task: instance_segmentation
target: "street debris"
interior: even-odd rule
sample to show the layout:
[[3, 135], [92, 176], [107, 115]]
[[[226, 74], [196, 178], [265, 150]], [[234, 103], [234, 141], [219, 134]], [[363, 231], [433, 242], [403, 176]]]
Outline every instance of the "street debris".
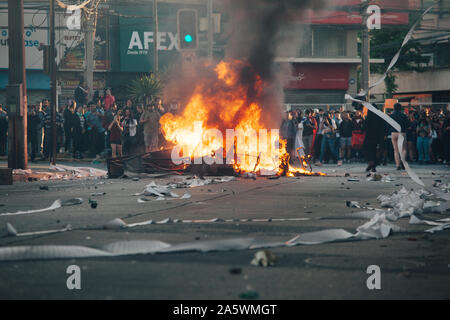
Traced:
[[51, 206], [46, 208], [40, 209], [23, 211], [19, 211], [11, 213], [0, 213], [0, 216], [8, 216], [17, 215], [30, 214], [44, 212], [54, 210], [59, 208], [62, 206], [61, 201], [62, 200], [55, 200]]
[[61, 206], [67, 206], [78, 205], [83, 203], [83, 199], [81, 198], [71, 198], [73, 199], [69, 199], [62, 202]]
[[267, 250], [262, 250], [256, 252], [254, 257], [250, 263], [251, 265], [258, 266], [266, 267], [270, 266], [274, 266], [276, 261], [277, 261], [277, 258], [271, 251]]
[[352, 208], [362, 208], [362, 206], [358, 203], [360, 202], [354, 201], [346, 201], [346, 206]]
[[95, 200], [89, 199], [89, 203], [92, 209], [96, 209], [98, 205], [98, 202]]
[[93, 197], [106, 195], [106, 192], [101, 192], [97, 193], [91, 193], [92, 198]]
[[369, 221], [363, 225], [357, 228], [357, 233], [355, 234], [355, 238], [360, 239], [374, 239], [387, 238], [391, 232], [398, 232], [402, 230], [399, 227], [389, 222], [386, 218], [385, 214], [376, 213], [374, 217]]
[[244, 174], [244, 178], [249, 178], [255, 180], [256, 180], [256, 173], [252, 172], [247, 172]]
[[127, 228], [128, 225], [121, 219], [119, 218], [117, 218], [110, 221], [104, 225], [104, 229], [115, 230], [121, 229], [123, 228]]
[[72, 228], [70, 224], [69, 224], [64, 228], [63, 229], [49, 230], [30, 232], [22, 233], [18, 233], [11, 223], [7, 223], [7, 236], [18, 236], [16, 237], [25, 236], [29, 236], [40, 235], [58, 233], [64, 232], [72, 230]]
[[381, 175], [377, 173], [372, 173], [374, 174], [370, 174], [367, 179], [367, 181], [380, 181], [382, 180], [382, 176]]
[[392, 177], [387, 174], [383, 175], [383, 176], [381, 180], [383, 182], [391, 182], [396, 181], [396, 178]]
[[230, 275], [231, 274], [237, 275], [242, 273], [242, 269], [240, 268], [230, 268], [229, 271]]
[[[214, 240], [197, 240], [193, 242], [179, 243], [173, 245], [159, 241], [123, 241], [108, 245], [100, 249], [76, 246], [32, 246], [0, 247], [0, 261], [6, 261], [34, 259], [78, 258], [85, 257], [115, 256], [129, 254], [139, 254], [196, 251], [204, 252], [217, 251], [257, 249], [265, 249], [265, 251], [258, 251], [252, 261], [253, 265], [272, 266], [275, 260], [272, 255], [267, 249], [286, 246], [311, 245], [343, 241], [356, 241], [387, 238], [393, 232], [400, 232], [404, 231], [391, 222], [404, 217], [410, 217], [410, 224], [423, 224], [433, 226], [424, 232], [431, 233], [450, 228], [450, 218], [446, 218], [435, 221], [421, 219], [422, 214], [432, 212], [446, 213], [442, 210], [449, 207], [449, 202], [445, 200], [447, 193], [435, 193], [422, 189], [418, 191], [402, 189], [390, 195], [381, 195], [377, 198], [382, 207], [388, 209], [372, 209], [364, 206], [355, 201], [347, 201], [347, 206], [365, 208], [366, 211], [352, 213], [349, 217], [357, 217], [371, 219], [357, 228], [355, 233], [351, 233], [343, 229], [329, 229], [299, 234], [295, 237], [285, 242], [271, 242], [266, 240], [249, 238], [238, 238]], [[190, 223], [245, 222], [295, 221], [310, 220], [309, 218], [265, 219], [227, 219], [215, 218], [207, 220], [183, 220], [168, 217], [160, 221], [150, 220], [136, 223], [128, 224], [121, 219], [115, 219], [105, 224], [104, 229], [122, 229], [155, 224]], [[159, 186], [153, 183], [145, 188], [152, 196], [158, 193], [166, 195], [171, 193], [169, 186]], [[12, 215], [47, 211], [61, 207], [61, 201], [57, 199], [51, 207], [38, 210], [22, 211], [0, 215]], [[13, 225], [6, 226], [10, 235], [18, 234]], [[64, 229], [43, 231], [44, 232], [69, 231], [69, 227]], [[96, 204], [95, 200], [88, 199], [91, 205]]]
[[[219, 183], [232, 181], [235, 177], [225, 177], [209, 179], [201, 179], [194, 177], [190, 177], [185, 179], [180, 182], [173, 182], [166, 185], [158, 185], [153, 181], [145, 187], [144, 191], [140, 193], [133, 194], [133, 196], [138, 196], [153, 197], [155, 201], [171, 200], [176, 199], [188, 199], [192, 197], [190, 193], [186, 192], [181, 196], [172, 190], [174, 189], [185, 188], [189, 188]], [[144, 203], [150, 200], [143, 197], [139, 197], [137, 201], [139, 203]], [[213, 190], [208, 189], [209, 193]]]
[[27, 170], [18, 169], [14, 169], [13, 172], [14, 180], [23, 181], [38, 181], [61, 180], [92, 179], [106, 178], [107, 174], [105, 170], [87, 167], [76, 167], [61, 165], [62, 164], [54, 165], [50, 165], [48, 171], [27, 169]]
[[244, 299], [255, 299], [259, 298], [259, 293], [257, 291], [251, 290], [249, 290], [244, 292], [239, 295], [239, 298]]

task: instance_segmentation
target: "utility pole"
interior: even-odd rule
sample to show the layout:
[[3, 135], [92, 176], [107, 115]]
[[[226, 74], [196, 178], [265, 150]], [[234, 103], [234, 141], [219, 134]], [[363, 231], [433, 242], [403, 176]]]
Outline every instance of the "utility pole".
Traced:
[[158, 50], [158, 15], [157, 0], [153, 0], [153, 7], [154, 27], [153, 25], [154, 33], [154, 47], [153, 45], [154, 51], [154, 66], [153, 70], [155, 75], [158, 75], [159, 69]]
[[[94, 21], [96, 13], [90, 14], [85, 11], [83, 15], [83, 19], [84, 35], [85, 55], [84, 70], [84, 80], [88, 89], [88, 100], [92, 99], [93, 85], [94, 59], [94, 52], [95, 30]], [[88, 6], [93, 9], [92, 1]]]
[[52, 164], [55, 165], [56, 163], [57, 150], [56, 127], [57, 100], [57, 67], [56, 63], [55, 30], [55, 0], [50, 0], [50, 64], [50, 75], [51, 97], [51, 117], [52, 147], [50, 159]]
[[369, 5], [369, 1], [365, 0], [362, 6], [362, 14], [363, 18], [362, 29], [362, 39], [361, 56], [362, 60], [361, 73], [361, 83], [362, 89], [366, 92], [367, 96], [367, 101], [370, 101], [369, 83], [370, 69], [370, 39], [369, 30], [367, 24], [368, 19], [370, 15], [366, 12]]
[[213, 0], [207, 0], [207, 9], [208, 29], [208, 57], [211, 61], [213, 58], [213, 51], [214, 31], [213, 10]]
[[24, 0], [8, 0], [8, 34], [9, 56], [9, 78], [8, 82], [9, 86], [14, 86], [18, 89], [10, 95], [8, 91], [8, 98], [7, 96], [9, 125], [8, 134], [8, 167], [12, 169], [26, 169], [28, 163], [27, 140], [27, 102], [25, 52], [24, 41]]

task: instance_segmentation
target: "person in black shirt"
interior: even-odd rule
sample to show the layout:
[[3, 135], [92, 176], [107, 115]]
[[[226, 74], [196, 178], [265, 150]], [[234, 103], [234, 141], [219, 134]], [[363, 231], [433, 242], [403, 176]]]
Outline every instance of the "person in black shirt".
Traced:
[[350, 163], [350, 161], [352, 153], [352, 141], [353, 123], [350, 117], [348, 112], [344, 112], [342, 116], [343, 119], [339, 126], [340, 142], [340, 155], [341, 159], [345, 159], [346, 162]]
[[415, 112], [411, 111], [408, 116], [409, 118], [408, 125], [406, 129], [406, 134], [407, 148], [409, 157], [409, 161], [416, 161], [416, 147], [417, 135], [416, 131], [418, 123], [416, 119], [415, 118]]
[[73, 147], [73, 119], [72, 115], [74, 114], [76, 107], [76, 102], [72, 101], [70, 105], [64, 109], [63, 115], [64, 121], [65, 146], [65, 152], [69, 154], [71, 147]]
[[398, 146], [398, 139], [401, 134], [405, 139], [405, 134], [408, 124], [408, 119], [406, 115], [402, 111], [402, 106], [399, 102], [394, 105], [394, 111], [390, 118], [394, 119], [400, 126], [402, 130], [399, 132], [391, 126], [391, 135], [392, 143], [394, 151], [394, 156], [397, 170], [401, 170], [405, 168], [402, 163], [401, 158], [406, 158], [406, 141], [404, 141], [402, 150], [401, 151], [402, 155], [400, 158], [400, 152]]
[[287, 112], [285, 117], [282, 122], [280, 129], [280, 135], [282, 139], [286, 140], [286, 152], [290, 155], [291, 155], [294, 148], [294, 146], [296, 131], [295, 126], [293, 121], [293, 117], [291, 112]]
[[32, 105], [28, 107], [27, 120], [27, 131], [28, 141], [31, 145], [31, 161], [34, 162], [38, 151], [38, 129], [40, 125], [40, 119], [36, 111], [36, 106]]
[[447, 167], [450, 167], [450, 111], [447, 111], [446, 116], [446, 118], [443, 124], [442, 130], [443, 134], [444, 152], [445, 156], [445, 160]]
[[[384, 140], [384, 120], [374, 113], [369, 110], [365, 123], [365, 134], [364, 144], [363, 148], [368, 162], [368, 166], [365, 172], [371, 171], [376, 173], [376, 168], [378, 164], [378, 157], [377, 150], [380, 150], [382, 144]], [[373, 104], [374, 107], [378, 109], [377, 105]]]
[[88, 89], [85, 89], [85, 84], [83, 80], [81, 80], [78, 86], [75, 90], [74, 97], [76, 103], [81, 106], [87, 104]]
[[305, 116], [303, 120], [303, 135], [302, 137], [306, 156], [307, 155], [311, 155], [311, 150], [314, 133], [314, 129], [315, 127], [311, 119], [310, 114], [311, 116], [311, 112], [310, 110], [306, 110], [305, 112]]
[[7, 114], [3, 109], [3, 107], [1, 103], [0, 105], [0, 155], [6, 155], [7, 151], [6, 149], [7, 143], [8, 122], [8, 118]]
[[72, 127], [73, 147], [73, 158], [83, 159], [82, 153], [84, 150], [84, 137], [86, 130], [86, 121], [83, 114], [83, 106], [78, 106], [76, 111], [71, 116]]

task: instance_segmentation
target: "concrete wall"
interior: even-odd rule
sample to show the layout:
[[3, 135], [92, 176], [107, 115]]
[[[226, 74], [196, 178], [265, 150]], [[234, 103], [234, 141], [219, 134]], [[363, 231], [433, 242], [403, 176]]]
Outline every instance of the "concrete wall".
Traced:
[[[397, 92], [400, 93], [426, 92], [439, 91], [445, 91], [450, 90], [450, 69], [440, 69], [436, 70], [432, 70], [421, 73], [412, 71], [404, 72], [396, 72], [397, 78], [396, 82], [398, 86]], [[370, 92], [374, 94], [381, 94], [385, 93], [385, 89], [384, 82]], [[370, 79], [371, 83], [375, 82], [382, 75], [372, 74]]]

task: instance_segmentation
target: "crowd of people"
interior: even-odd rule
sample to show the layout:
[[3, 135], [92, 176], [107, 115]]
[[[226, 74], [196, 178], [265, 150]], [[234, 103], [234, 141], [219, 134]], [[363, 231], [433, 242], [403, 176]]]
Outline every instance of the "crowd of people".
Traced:
[[[398, 170], [403, 170], [402, 155], [408, 162], [420, 164], [445, 164], [450, 167], [450, 111], [428, 109], [422, 110], [408, 109], [408, 114], [404, 113], [402, 104], [396, 103], [393, 111], [388, 113], [401, 127], [400, 133], [384, 120], [369, 110], [365, 116], [361, 109], [353, 111], [341, 111], [337, 110], [325, 111], [321, 109], [294, 110], [287, 112], [280, 129], [280, 136], [287, 141], [286, 147], [293, 160], [305, 155], [310, 156], [316, 166], [321, 166], [326, 162], [333, 161], [340, 166], [344, 163], [359, 162], [367, 161], [368, 165], [366, 171], [376, 172], [376, 166], [394, 162]], [[399, 136], [404, 136], [403, 150], [398, 149]]]
[[[117, 157], [126, 156], [159, 150], [164, 140], [160, 132], [159, 119], [166, 112], [160, 98], [146, 105], [142, 104], [134, 104], [130, 99], [122, 106], [118, 105], [109, 88], [102, 92], [96, 91], [90, 101], [87, 100], [88, 92], [81, 83], [75, 90], [74, 99], [69, 101], [67, 105], [60, 107], [56, 114], [56, 136], [57, 152], [69, 154], [76, 158], [81, 159], [85, 157], [99, 158], [108, 156]], [[28, 149], [31, 161], [46, 160], [50, 157], [53, 144], [52, 137], [52, 115], [49, 100], [45, 99], [38, 104], [28, 105], [27, 122]], [[0, 104], [0, 154], [6, 155], [7, 134], [8, 122], [7, 115]]]
[[[428, 109], [418, 110], [411, 108], [404, 114], [402, 104], [396, 103], [393, 111], [388, 113], [401, 127], [400, 133], [378, 116], [369, 111], [364, 115], [360, 107], [354, 111], [313, 109], [289, 111], [283, 120], [280, 130], [280, 136], [287, 141], [286, 147], [293, 161], [300, 155], [307, 155], [318, 166], [333, 161], [339, 165], [354, 162], [368, 162], [367, 171], [376, 171], [376, 166], [394, 162], [398, 170], [404, 169], [401, 159], [403, 156], [408, 162], [422, 164], [432, 164], [441, 163], [450, 166], [450, 111]], [[149, 104], [136, 104], [129, 100], [122, 106], [118, 105], [110, 89], [95, 92], [92, 99], [88, 102], [88, 92], [81, 83], [75, 90], [74, 99], [57, 111], [56, 118], [56, 135], [57, 151], [71, 154], [74, 158], [110, 156], [117, 157], [146, 153], [158, 150], [166, 143], [160, 131], [159, 119], [166, 112], [161, 99], [157, 99]], [[49, 100], [45, 98], [40, 104], [28, 106], [27, 123], [29, 150], [31, 161], [48, 159], [51, 154], [52, 143], [52, 115]], [[0, 155], [7, 155], [7, 143], [8, 119], [7, 114], [0, 103]], [[404, 136], [403, 150], [398, 149], [399, 136]]]

